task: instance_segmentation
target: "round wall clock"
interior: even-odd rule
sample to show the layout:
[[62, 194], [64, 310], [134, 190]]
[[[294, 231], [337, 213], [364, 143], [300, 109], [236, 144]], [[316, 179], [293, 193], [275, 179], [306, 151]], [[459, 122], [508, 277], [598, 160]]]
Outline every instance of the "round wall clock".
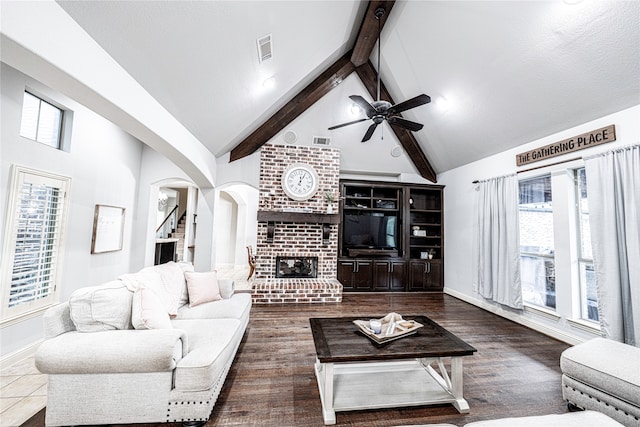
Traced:
[[291, 199], [300, 201], [307, 200], [314, 196], [318, 188], [318, 176], [314, 168], [310, 165], [306, 164], [296, 163], [288, 166], [282, 175], [282, 186], [283, 190]]

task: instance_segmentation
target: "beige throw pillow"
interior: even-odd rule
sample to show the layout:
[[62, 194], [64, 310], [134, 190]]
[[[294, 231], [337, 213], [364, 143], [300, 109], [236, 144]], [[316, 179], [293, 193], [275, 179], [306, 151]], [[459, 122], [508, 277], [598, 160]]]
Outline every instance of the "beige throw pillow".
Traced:
[[189, 297], [189, 306], [192, 307], [208, 302], [215, 301], [222, 299], [220, 292], [216, 271], [209, 272], [185, 272]]
[[107, 330], [114, 330], [131, 329], [131, 309], [133, 292], [129, 291], [120, 281], [112, 281], [98, 286], [84, 287], [74, 291], [69, 300], [71, 319], [79, 332], [95, 332]]
[[169, 315], [163, 302], [152, 288], [141, 287], [134, 292], [132, 304], [132, 316], [131, 321], [135, 329], [170, 329], [172, 326]]

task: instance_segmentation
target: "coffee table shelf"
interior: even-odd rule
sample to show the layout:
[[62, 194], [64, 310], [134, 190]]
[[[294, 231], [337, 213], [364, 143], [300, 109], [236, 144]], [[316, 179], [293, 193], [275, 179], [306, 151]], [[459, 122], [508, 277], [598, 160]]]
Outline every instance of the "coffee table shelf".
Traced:
[[[353, 333], [352, 328], [345, 326], [353, 318], [319, 319], [310, 319], [317, 354], [315, 369], [322, 405], [324, 424], [336, 424], [336, 411], [345, 411], [443, 404], [452, 404], [461, 413], [469, 412], [469, 405], [463, 397], [463, 357], [473, 354], [476, 350], [426, 317], [417, 316], [412, 318], [426, 325], [414, 335], [378, 346], [362, 335]], [[446, 370], [445, 359], [450, 360], [450, 372]]]

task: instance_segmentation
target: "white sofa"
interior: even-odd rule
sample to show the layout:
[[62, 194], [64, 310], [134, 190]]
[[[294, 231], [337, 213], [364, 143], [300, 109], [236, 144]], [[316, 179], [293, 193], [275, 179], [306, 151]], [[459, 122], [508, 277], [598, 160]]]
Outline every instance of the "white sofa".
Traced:
[[45, 339], [36, 353], [36, 367], [48, 376], [48, 397], [45, 422], [47, 426], [101, 424], [180, 422], [190, 425], [205, 422], [209, 417], [248, 325], [252, 297], [247, 293], [234, 293], [232, 280], [216, 280], [215, 272], [195, 273], [190, 263], [170, 263], [146, 268], [137, 273], [124, 275], [103, 285], [79, 289], [65, 302], [49, 309], [44, 316]]

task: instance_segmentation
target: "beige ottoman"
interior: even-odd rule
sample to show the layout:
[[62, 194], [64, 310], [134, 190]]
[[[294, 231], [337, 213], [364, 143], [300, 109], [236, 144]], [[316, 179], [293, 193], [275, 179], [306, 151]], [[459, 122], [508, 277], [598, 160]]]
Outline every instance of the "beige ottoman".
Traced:
[[[464, 427], [623, 427], [623, 425], [601, 413], [593, 411], [578, 412], [537, 416], [506, 418], [473, 422], [465, 425]], [[450, 424], [422, 424], [424, 425], [404, 426], [405, 427], [456, 427]]]
[[510, 418], [505, 418], [492, 420], [473, 422], [465, 425], [465, 427], [624, 427], [620, 423], [599, 412], [591, 411], [578, 412], [537, 416]]
[[602, 338], [597, 338], [564, 350], [561, 356], [560, 364], [562, 372], [562, 386], [563, 398], [571, 404], [583, 409], [591, 409], [601, 412], [618, 421], [628, 427], [640, 427], [640, 348]]

